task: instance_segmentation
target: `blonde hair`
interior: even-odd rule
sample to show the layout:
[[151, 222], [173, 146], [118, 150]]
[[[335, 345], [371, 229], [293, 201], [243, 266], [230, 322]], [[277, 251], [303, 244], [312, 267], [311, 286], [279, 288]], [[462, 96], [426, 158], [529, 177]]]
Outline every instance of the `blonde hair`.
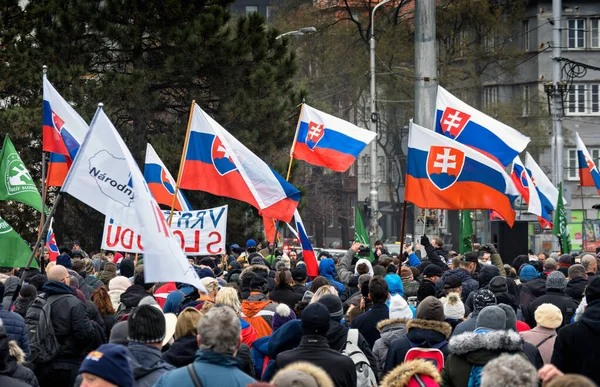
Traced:
[[47, 263], [45, 268], [46, 272], [50, 270], [52, 267], [56, 266], [56, 262], [52, 261], [52, 262]]
[[191, 307], [187, 307], [178, 315], [175, 331], [175, 338], [178, 338], [186, 336], [197, 336], [197, 326], [200, 319], [203, 315], [199, 311]]
[[325, 295], [330, 294], [334, 294], [332, 295], [338, 296], [338, 292], [337, 291], [333, 286], [329, 285], [326, 285], [322, 286], [318, 289], [317, 290], [311, 299], [310, 303], [313, 303], [318, 302], [319, 299]]
[[230, 306], [236, 313], [239, 316], [241, 312], [241, 304], [237, 292], [237, 290], [232, 287], [224, 287], [219, 290], [215, 299], [215, 303]]

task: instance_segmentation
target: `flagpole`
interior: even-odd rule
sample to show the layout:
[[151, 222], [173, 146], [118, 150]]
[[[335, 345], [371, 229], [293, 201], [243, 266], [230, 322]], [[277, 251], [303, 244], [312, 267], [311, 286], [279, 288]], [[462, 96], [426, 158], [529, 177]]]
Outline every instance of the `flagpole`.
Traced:
[[[42, 199], [41, 216], [40, 221], [38, 239], [42, 234], [42, 229], [45, 222], [46, 195], [47, 194], [46, 177], [46, 153], [43, 149], [43, 139], [42, 141], [42, 159], [41, 163], [42, 163], [41, 167], [42, 179], [41, 183]], [[44, 262], [43, 256], [41, 260], [40, 271], [43, 275], [44, 272], [44, 267], [43, 260]], [[48, 67], [45, 65], [43, 65], [43, 80], [46, 75]]]
[[[401, 234], [400, 255], [400, 259], [402, 259], [405, 237], [405, 225], [406, 219], [407, 205], [407, 201], [405, 200], [403, 204], [402, 224], [401, 225]], [[398, 271], [400, 271], [400, 267], [399, 266]]]
[[585, 212], [583, 193], [583, 187], [580, 183], [581, 205], [582, 203], [582, 249], [585, 251], [583, 252], [587, 251], [587, 245], [586, 238], [584, 238], [584, 230], [585, 216], [586, 210]]
[[297, 137], [299, 132], [299, 128], [301, 123], [302, 115], [304, 107], [304, 97], [303, 99], [303, 103], [301, 104], [301, 108], [299, 117], [296, 130], [295, 133], [293, 143], [290, 152], [290, 158], [286, 179], [288, 182], [290, 178], [293, 159], [295, 148], [297, 141]]
[[183, 167], [187, 150], [189, 139], [191, 126], [191, 122], [193, 115], [195, 104], [195, 100], [193, 100], [192, 103], [189, 115], [188, 123], [186, 132], [186, 136], [184, 141], [184, 145], [181, 157], [179, 169], [175, 189], [171, 206], [170, 213], [168, 221], [168, 225], [171, 226], [174, 209], [176, 202], [179, 189], [180, 181], [183, 170]]
[[60, 202], [62, 198], [61, 192], [58, 192], [55, 199], [53, 206], [51, 208], [50, 212], [46, 218], [43, 226], [41, 234], [39, 235], [33, 250], [24, 269], [23, 276], [22, 274], [21, 279], [23, 279], [25, 273], [30, 267], [32, 262], [38, 251], [41, 244], [42, 237], [47, 232], [49, 225], [50, 221], [53, 217], [56, 211], [57, 207]]

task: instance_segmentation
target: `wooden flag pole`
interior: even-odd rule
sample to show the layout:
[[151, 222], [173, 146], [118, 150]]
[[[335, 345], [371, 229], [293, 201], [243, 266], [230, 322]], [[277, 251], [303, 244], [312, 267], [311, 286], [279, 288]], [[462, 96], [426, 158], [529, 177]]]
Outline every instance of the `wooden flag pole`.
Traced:
[[[399, 257], [401, 261], [403, 252], [405, 237], [405, 225], [406, 219], [407, 205], [407, 201], [405, 200], [403, 204], [402, 224], [401, 225], [401, 238], [400, 253]], [[400, 270], [400, 266], [398, 270], [399, 272]]]
[[302, 102], [301, 107], [300, 113], [297, 126], [294, 137], [293, 143], [290, 152], [290, 159], [287, 172], [286, 181], [289, 181], [291, 175], [291, 171], [293, 160], [294, 153], [300, 126], [301, 122], [302, 115], [304, 107], [304, 97]]
[[[586, 210], [585, 212], [583, 193], [583, 187], [584, 186], [580, 185], [580, 190], [582, 209], [582, 249], [585, 251], [583, 252], [587, 251], [587, 237], [586, 239], [584, 232], [585, 216]], [[571, 252], [567, 252], [567, 254], [569, 253]]]
[[[43, 149], [43, 140], [42, 143], [42, 163], [41, 167], [42, 179], [41, 183], [42, 197], [42, 202], [40, 222], [39, 228], [38, 239], [43, 235], [42, 231], [45, 220], [46, 201], [47, 189], [46, 180], [47, 176], [46, 163], [46, 153]], [[40, 260], [40, 271], [43, 275], [45, 273], [44, 266], [44, 259], [43, 254]], [[48, 67], [45, 65], [43, 65], [43, 80], [46, 75]]]
[[191, 123], [193, 115], [195, 104], [195, 100], [193, 100], [192, 103], [189, 116], [187, 128], [186, 135], [184, 142], [184, 145], [181, 157], [179, 169], [174, 193], [168, 221], [168, 225], [171, 226], [174, 209], [176, 202], [179, 189], [180, 181], [182, 175], [185, 158], [187, 151], [188, 144], [190, 135]]

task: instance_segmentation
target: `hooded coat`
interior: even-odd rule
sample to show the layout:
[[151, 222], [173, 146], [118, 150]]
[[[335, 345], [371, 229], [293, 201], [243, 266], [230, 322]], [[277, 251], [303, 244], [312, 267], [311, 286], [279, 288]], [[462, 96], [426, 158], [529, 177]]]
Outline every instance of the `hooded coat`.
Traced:
[[[349, 328], [338, 321], [332, 319], [327, 333], [327, 339], [330, 348], [339, 352], [341, 352], [346, 347]], [[368, 343], [363, 336], [359, 332], [358, 339], [358, 348], [364, 353], [368, 360], [372, 369], [375, 370], [377, 366], [377, 361]]]
[[565, 289], [565, 293], [569, 296], [576, 302], [579, 304], [583, 298], [585, 289], [589, 281], [585, 278], [579, 277], [580, 278], [575, 278], [569, 281]]
[[272, 320], [276, 310], [277, 304], [268, 299], [263, 293], [253, 292], [245, 301], [244, 299], [241, 305], [241, 317], [248, 323], [256, 329], [257, 334], [257, 338], [272, 335]]
[[[438, 385], [441, 381], [440, 375], [436, 367], [430, 362], [420, 359], [413, 359], [415, 360], [405, 363], [404, 363], [393, 370], [385, 377], [381, 384], [381, 387], [396, 387], [419, 386], [431, 386]], [[431, 382], [436, 384], [429, 383]]]
[[533, 300], [546, 294], [546, 277], [537, 277], [533, 279], [526, 282], [520, 281], [522, 282], [519, 293], [519, 305], [523, 308], [527, 307]]
[[563, 327], [570, 323], [572, 317], [577, 309], [578, 305], [574, 300], [559, 289], [548, 289], [546, 294], [534, 300], [524, 309], [525, 321], [531, 328], [535, 327], [537, 323], [535, 320], [535, 310], [544, 303], [549, 303], [554, 305], [560, 309], [563, 316], [563, 321], [561, 327]]
[[471, 376], [471, 372], [474, 366], [481, 367], [485, 366], [488, 362], [504, 353], [518, 354], [526, 360], [526, 356], [522, 353], [523, 347], [523, 341], [517, 332], [510, 330], [500, 330], [481, 333], [468, 332], [452, 337], [449, 344], [450, 355], [446, 358], [444, 370], [442, 372], [442, 385], [450, 387], [467, 387]]
[[378, 323], [377, 328], [379, 331], [381, 336], [375, 343], [373, 347], [373, 355], [375, 356], [377, 363], [376, 371], [379, 379], [383, 378], [383, 372], [389, 348], [391, 346], [392, 342], [404, 336], [406, 332], [405, 327], [408, 320], [406, 319], [386, 319]]
[[7, 361], [7, 365], [4, 370], [0, 370], [0, 375], [10, 377], [24, 382], [33, 387], [38, 387], [39, 385], [38, 381], [33, 371], [23, 365], [26, 360], [24, 352], [14, 340], [10, 340], [8, 344], [9, 350], [9, 355]]
[[448, 353], [448, 339], [451, 335], [452, 329], [448, 323], [439, 321], [419, 319], [412, 319], [407, 322], [405, 327], [406, 333], [404, 336], [392, 342], [388, 349], [388, 353], [384, 368], [384, 374], [390, 371], [400, 364], [403, 363], [407, 352], [413, 347], [428, 348], [438, 348], [446, 357]]
[[162, 359], [160, 349], [149, 345], [134, 342], [130, 342], [127, 347], [128, 351], [128, 358], [133, 369], [134, 383], [134, 387], [150, 387], [155, 385], [161, 375], [175, 368], [170, 364], [166, 362]]
[[[328, 280], [333, 287], [337, 290], [339, 294], [343, 293], [345, 288], [343, 284], [335, 280], [336, 271], [335, 262], [330, 258], [323, 258], [319, 264], [319, 275], [322, 276]], [[311, 285], [307, 284], [307, 288]]]
[[466, 303], [467, 298], [470, 293], [473, 292], [479, 288], [479, 284], [478, 281], [474, 280], [466, 269], [460, 267], [452, 270], [445, 271], [440, 279], [436, 285], [436, 289], [441, 292], [444, 288], [444, 283], [446, 279], [449, 275], [454, 275], [458, 277], [462, 280], [462, 287], [461, 296], [463, 303]]

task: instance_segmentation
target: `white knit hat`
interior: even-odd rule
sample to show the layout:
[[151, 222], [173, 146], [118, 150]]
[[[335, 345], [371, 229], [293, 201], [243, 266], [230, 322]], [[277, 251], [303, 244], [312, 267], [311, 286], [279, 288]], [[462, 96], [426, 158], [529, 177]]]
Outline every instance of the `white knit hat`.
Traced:
[[398, 294], [396, 294], [390, 297], [389, 314], [389, 319], [413, 319], [413, 313], [408, 304], [404, 298]]
[[549, 303], [544, 303], [537, 307], [534, 314], [535, 319], [537, 324], [545, 328], [555, 329], [561, 326], [563, 319], [562, 313], [560, 309], [554, 305]]
[[465, 314], [465, 308], [463, 303], [460, 297], [457, 293], [449, 293], [448, 295], [440, 300], [444, 306], [444, 314], [446, 318], [455, 319], [462, 319]]

